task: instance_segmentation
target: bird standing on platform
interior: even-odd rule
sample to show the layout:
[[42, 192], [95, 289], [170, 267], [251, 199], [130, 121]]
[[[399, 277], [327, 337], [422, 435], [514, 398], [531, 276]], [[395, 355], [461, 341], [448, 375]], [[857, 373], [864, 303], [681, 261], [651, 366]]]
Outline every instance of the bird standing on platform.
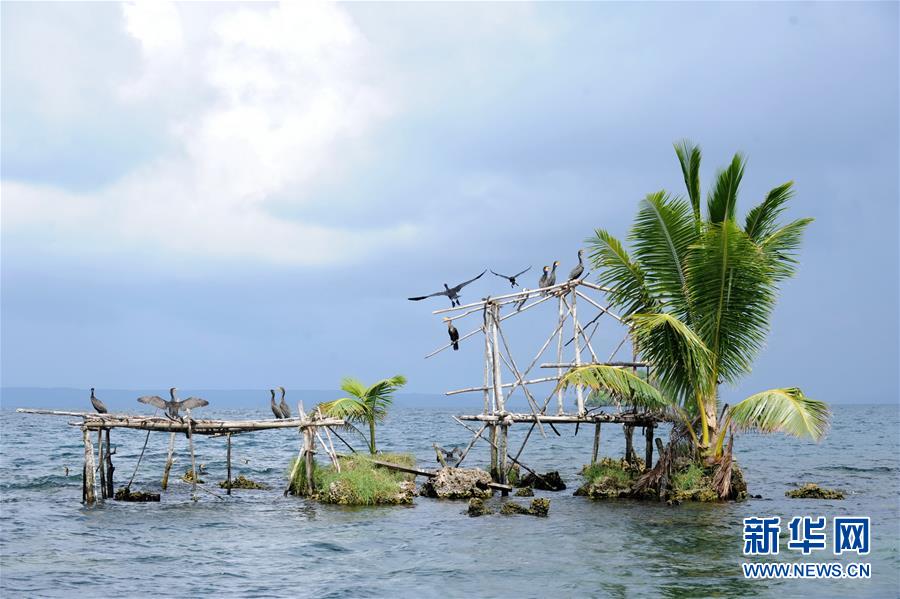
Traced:
[[95, 389], [91, 387], [91, 393], [90, 400], [95, 410], [99, 413], [104, 414], [109, 413], [105, 405], [102, 401], [95, 397]]
[[557, 268], [561, 263], [557, 260], [553, 262], [553, 266], [551, 271], [549, 274], [547, 284], [548, 287], [556, 284], [556, 272]]
[[543, 268], [543, 273], [539, 280], [539, 288], [543, 288], [549, 286], [549, 279], [550, 267], [545, 265]]
[[171, 400], [167, 401], [158, 396], [142, 396], [137, 399], [138, 402], [150, 405], [165, 410], [166, 416], [172, 420], [184, 420], [178, 415], [181, 409], [189, 410], [200, 407], [204, 407], [210, 403], [204, 399], [194, 397], [190, 397], [180, 402], [176, 396], [177, 389], [174, 387], [169, 389]]
[[454, 351], [458, 351], [459, 347], [458, 340], [459, 342], [459, 335], [458, 331], [453, 324], [451, 318], [446, 318], [445, 320], [448, 326], [448, 332]]
[[270, 388], [270, 407], [276, 419], [283, 419], [284, 417], [281, 411], [275, 401], [275, 390]]
[[583, 257], [584, 249], [578, 249], [578, 259], [579, 263], [572, 270], [569, 275], [569, 281], [575, 280], [582, 276], [584, 272]]
[[282, 414], [282, 417], [286, 419], [292, 416], [290, 408], [286, 402], [285, 397], [286, 393], [283, 387], [279, 386], [278, 388], [281, 393], [281, 398], [279, 408]]
[[518, 286], [517, 278], [531, 269], [531, 265], [529, 267], [522, 271], [518, 273], [511, 276], [501, 274], [491, 270], [492, 274], [505, 279], [511, 283], [511, 287], [514, 288]]
[[450, 287], [444, 282], [444, 290], [427, 295], [407, 298], [411, 301], [419, 301], [428, 298], [442, 295], [446, 296], [450, 299], [452, 307], [459, 306], [459, 293], [462, 288], [480, 278], [486, 272], [486, 270], [477, 276], [467, 281], [465, 281], [453, 287]]

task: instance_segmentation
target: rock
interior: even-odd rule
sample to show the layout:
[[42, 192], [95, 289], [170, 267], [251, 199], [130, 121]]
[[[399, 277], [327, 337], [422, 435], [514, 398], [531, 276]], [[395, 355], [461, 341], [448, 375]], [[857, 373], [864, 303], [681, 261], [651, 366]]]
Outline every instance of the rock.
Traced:
[[521, 504], [512, 501], [508, 501], [503, 504], [501, 508], [500, 513], [506, 515], [530, 515], [531, 513], [529, 508]]
[[114, 495], [115, 499], [120, 501], [137, 502], [160, 502], [160, 494], [139, 491], [131, 492], [129, 488], [124, 487], [117, 490]]
[[521, 479], [517, 485], [519, 487], [531, 487], [538, 490], [557, 491], [566, 490], [566, 485], [557, 471], [553, 471], [540, 475], [540, 478], [531, 473]]
[[843, 500], [845, 496], [844, 492], [840, 490], [823, 488], [813, 483], [806, 483], [798, 489], [785, 492], [786, 497], [795, 498], [824, 499], [832, 499]]
[[492, 482], [489, 474], [483, 470], [464, 468], [442, 468], [431, 478], [422, 485], [421, 494], [425, 496], [443, 499], [467, 499], [472, 497], [486, 499], [491, 497], [493, 493], [488, 485]]
[[[194, 475], [193, 470], [189, 468], [185, 472], [182, 477], [183, 482], [194, 483]], [[204, 481], [198, 477], [200, 473], [198, 470], [198, 474], [196, 482], [198, 484], [204, 484]]]
[[545, 498], [536, 498], [531, 501], [529, 512], [533, 515], [540, 517], [547, 517], [549, 512], [550, 500]]
[[[240, 474], [238, 477], [232, 480], [230, 485], [232, 489], [247, 489], [266, 490], [271, 488], [268, 485], [262, 484], [247, 478]], [[219, 482], [219, 487], [225, 489], [229, 488], [228, 480]]]
[[399, 492], [396, 498], [398, 504], [409, 504], [413, 502], [413, 498], [417, 495], [417, 489], [414, 481], [403, 481], [399, 483]]
[[732, 465], [731, 482], [731, 493], [728, 499], [733, 499], [737, 501], [742, 501], [748, 499], [748, 488], [741, 469], [735, 461]]
[[533, 497], [534, 495], [533, 489], [530, 487], [519, 488], [515, 493], [515, 496], [520, 497]]
[[469, 500], [467, 512], [470, 517], [475, 517], [492, 514], [492, 510], [486, 507], [483, 499], [474, 497]]

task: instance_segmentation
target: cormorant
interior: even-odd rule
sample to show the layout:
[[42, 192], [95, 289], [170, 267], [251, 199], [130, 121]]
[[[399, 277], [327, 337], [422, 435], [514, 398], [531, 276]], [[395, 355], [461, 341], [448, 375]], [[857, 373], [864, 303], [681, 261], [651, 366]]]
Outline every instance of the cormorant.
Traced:
[[547, 286], [552, 286], [556, 284], [556, 269], [561, 263], [557, 260], [553, 262], [553, 267], [548, 277]]
[[270, 395], [271, 393], [270, 402], [270, 407], [276, 419], [283, 419], [284, 417], [281, 411], [275, 401], [275, 390], [270, 388]]
[[491, 270], [492, 274], [505, 279], [511, 283], [511, 287], [514, 288], [518, 286], [517, 278], [521, 275], [530, 270], [531, 266], [522, 271], [514, 275], [510, 276], [504, 275]]
[[462, 288], [481, 277], [486, 272], [486, 270], [477, 276], [469, 280], [450, 288], [445, 282], [444, 284], [445, 290], [427, 295], [407, 298], [412, 301], [419, 301], [431, 297], [443, 295], [447, 296], [451, 302], [451, 306], [459, 306], [459, 292]]
[[543, 273], [539, 280], [539, 288], [543, 288], [549, 286], [549, 277], [550, 267], [545, 265], [543, 268]]
[[290, 408], [285, 400], [285, 389], [280, 386], [276, 388], [278, 388], [281, 393], [281, 400], [279, 406], [283, 418], [291, 418], [292, 414]]
[[453, 324], [451, 319], [447, 318], [446, 320], [448, 327], [448, 332], [454, 351], [458, 351], [459, 347], [458, 341], [459, 339], [459, 335], [458, 331]]
[[169, 389], [171, 400], [167, 401], [158, 396], [142, 396], [137, 399], [138, 402], [151, 405], [160, 409], [165, 409], [167, 417], [173, 420], [180, 419], [179, 412], [182, 409], [188, 410], [208, 405], [209, 402], [204, 399], [194, 397], [190, 397], [181, 401], [178, 400], [175, 393], [177, 389], [174, 387]]
[[95, 410], [99, 413], [103, 414], [108, 413], [108, 411], [105, 405], [102, 401], [95, 397], [95, 389], [91, 387], [91, 395], [90, 400]]
[[584, 273], [583, 257], [584, 249], [578, 249], [578, 257], [579, 263], [571, 271], [569, 275], [569, 281], [577, 279]]

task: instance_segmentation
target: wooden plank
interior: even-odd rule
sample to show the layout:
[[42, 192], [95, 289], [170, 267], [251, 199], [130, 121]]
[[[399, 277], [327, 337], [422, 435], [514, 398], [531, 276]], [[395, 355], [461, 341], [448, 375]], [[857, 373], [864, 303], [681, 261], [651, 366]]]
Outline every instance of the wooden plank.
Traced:
[[[427, 471], [378, 460], [372, 460], [373, 463], [379, 466], [417, 475], [431, 478], [437, 476], [436, 472]], [[488, 486], [493, 489], [508, 492], [512, 490], [512, 486], [504, 484], [494, 483], [489, 483]]]

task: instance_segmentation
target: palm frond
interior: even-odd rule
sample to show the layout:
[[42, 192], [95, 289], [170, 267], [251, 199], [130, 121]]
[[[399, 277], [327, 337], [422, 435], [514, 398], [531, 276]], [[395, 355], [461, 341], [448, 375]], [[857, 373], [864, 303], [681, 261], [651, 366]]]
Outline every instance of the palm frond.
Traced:
[[812, 218], [803, 218], [794, 221], [774, 231], [762, 240], [759, 245], [763, 252], [769, 260], [774, 280], [779, 281], [792, 277], [795, 273], [797, 264], [796, 253], [799, 250], [806, 227], [815, 219]]
[[364, 391], [365, 401], [376, 421], [382, 421], [386, 416], [388, 407], [392, 404], [392, 395], [401, 387], [406, 384], [406, 378], [401, 375], [396, 376], [376, 382]]
[[655, 388], [627, 369], [605, 365], [589, 365], [575, 368], [570, 371], [561, 379], [559, 384], [563, 389], [571, 385], [583, 385], [595, 391], [601, 391], [618, 400], [622, 404], [649, 409], [659, 409], [668, 407], [672, 404]]
[[664, 191], [648, 195], [641, 203], [638, 214], [629, 236], [634, 245], [634, 257], [645, 273], [645, 283], [652, 296], [660, 298], [663, 303], [668, 304], [681, 316], [689, 321], [689, 313], [684, 264], [690, 245], [696, 241], [697, 233], [691, 214], [691, 208], [685, 200], [670, 197]]
[[758, 242], [774, 232], [776, 221], [786, 207], [786, 202], [793, 197], [794, 193], [792, 180], [776, 187], [769, 191], [764, 200], [758, 205], [749, 211], [746, 217], [744, 230], [751, 239]]
[[365, 421], [368, 413], [368, 409], [364, 402], [359, 398], [355, 397], [346, 397], [326, 402], [320, 403], [318, 406], [322, 413], [328, 416], [336, 418], [344, 419], [348, 421]]
[[745, 160], [741, 154], [737, 152], [729, 166], [717, 173], [715, 184], [710, 191], [707, 201], [708, 220], [712, 223], [720, 223], [727, 220], [735, 220], [735, 208], [739, 189], [744, 170]]
[[365, 397], [366, 391], [365, 385], [357, 379], [352, 377], [346, 377], [342, 379], [341, 385], [341, 389], [354, 397], [361, 398]]
[[680, 163], [694, 218], [696, 228], [698, 232], [701, 219], [701, 212], [700, 207], [701, 195], [699, 171], [701, 162], [701, 150], [699, 146], [691, 143], [689, 140], [684, 140], [674, 145], [676, 153]]
[[730, 413], [731, 422], [740, 430], [757, 430], [763, 432], [781, 432], [799, 437], [808, 437], [816, 441], [822, 440], [829, 427], [831, 416], [830, 408], [824, 402], [806, 397], [799, 388], [778, 388], [761, 392], [748, 397], [731, 408]]
[[585, 240], [589, 247], [589, 255], [591, 262], [599, 272], [598, 282], [613, 289], [609, 296], [610, 301], [627, 315], [633, 312], [651, 310], [655, 304], [651, 299], [645, 283], [645, 274], [639, 265], [631, 259], [621, 242], [604, 230], [596, 229], [595, 237]]

